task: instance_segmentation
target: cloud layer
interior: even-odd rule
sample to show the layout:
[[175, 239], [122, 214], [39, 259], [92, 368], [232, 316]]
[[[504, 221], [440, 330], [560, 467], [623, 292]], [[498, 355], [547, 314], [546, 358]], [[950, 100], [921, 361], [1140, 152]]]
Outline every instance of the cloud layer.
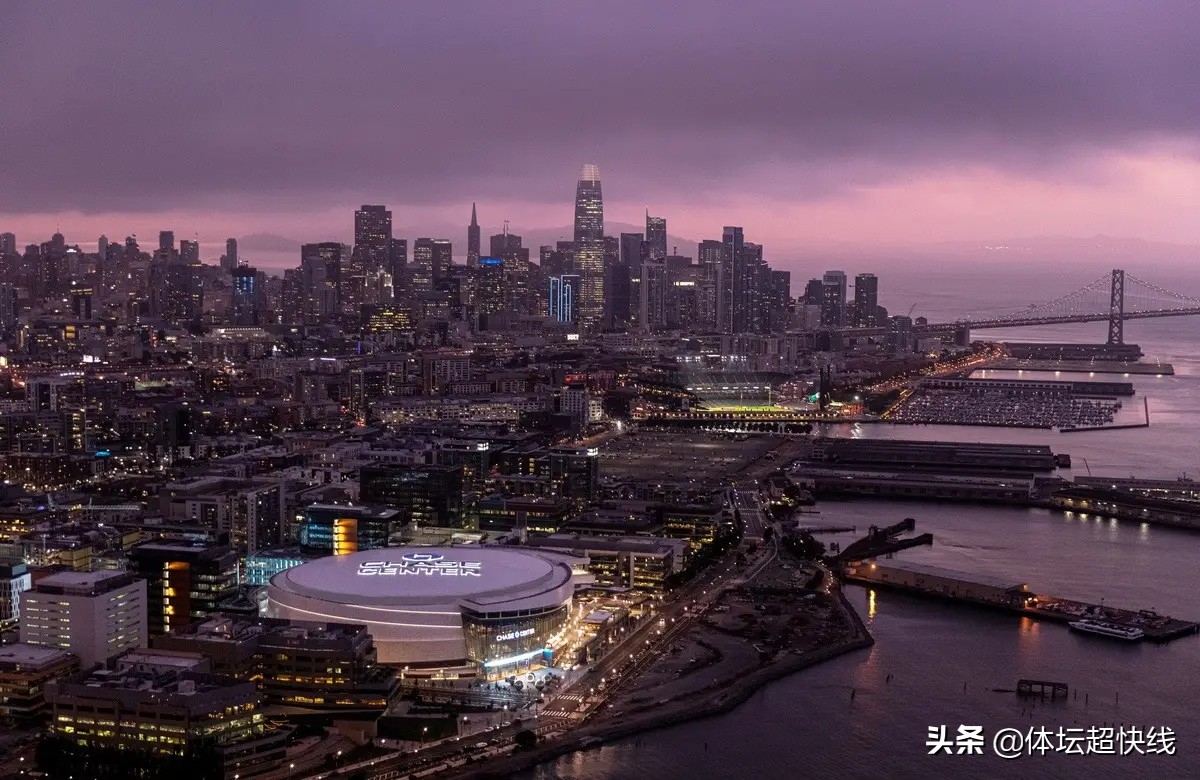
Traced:
[[[0, 228], [42, 229], [51, 220], [83, 226], [120, 217], [146, 223], [189, 215], [180, 232], [349, 230], [348, 211], [359, 202], [388, 202], [403, 223], [457, 224], [465, 202], [488, 202], [490, 218], [542, 226], [564, 223], [579, 163], [599, 162], [613, 216], [634, 221], [638, 204], [659, 204], [680, 228], [738, 221], [769, 241], [801, 228], [832, 242], [856, 212], [878, 242], [925, 236], [961, 238], [945, 221], [965, 216], [974, 230], [999, 232], [1061, 224], [1061, 232], [1086, 231], [1111, 221], [1111, 199], [1128, 198], [1129, 229], [1148, 237], [1177, 240], [1200, 224], [1157, 216], [1194, 191], [1183, 171], [1195, 173], [1200, 103], [1192, 98], [1200, 72], [1200, 52], [1194, 44], [1200, 9], [1195, 3], [735, 3], [393, 3], [317, 4], [268, 0], [254, 3], [106, 3], [6, 4], [0, 12], [5, 121], [0, 122]], [[1046, 214], [1068, 191], [1070, 208]]]

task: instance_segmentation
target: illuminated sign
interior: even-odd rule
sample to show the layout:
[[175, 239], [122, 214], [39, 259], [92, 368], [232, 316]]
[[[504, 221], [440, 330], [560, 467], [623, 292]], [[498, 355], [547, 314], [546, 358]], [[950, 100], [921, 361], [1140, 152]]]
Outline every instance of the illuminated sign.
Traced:
[[432, 575], [451, 576], [468, 576], [477, 577], [481, 576], [481, 562], [465, 562], [445, 560], [443, 555], [432, 553], [409, 553], [402, 556], [399, 561], [377, 561], [360, 563], [357, 573], [360, 576]]
[[535, 631], [534, 627], [500, 634], [495, 637], [495, 641], [503, 642], [521, 638], [533, 635]]

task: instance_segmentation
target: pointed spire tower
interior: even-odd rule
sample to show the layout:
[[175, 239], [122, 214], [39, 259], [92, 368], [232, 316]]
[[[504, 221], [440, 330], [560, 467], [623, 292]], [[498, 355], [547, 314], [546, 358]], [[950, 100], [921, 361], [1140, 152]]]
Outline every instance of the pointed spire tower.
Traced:
[[471, 221], [468, 227], [467, 246], [467, 265], [471, 268], [478, 268], [479, 262], [481, 247], [481, 239], [480, 228], [477, 220], [476, 205], [473, 201], [471, 216]]

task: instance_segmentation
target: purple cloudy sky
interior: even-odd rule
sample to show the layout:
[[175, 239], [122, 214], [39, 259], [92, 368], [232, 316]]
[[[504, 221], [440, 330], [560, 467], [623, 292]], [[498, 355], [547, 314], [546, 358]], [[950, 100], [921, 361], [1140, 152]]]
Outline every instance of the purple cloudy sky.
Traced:
[[742, 224], [748, 236], [780, 251], [846, 242], [878, 246], [1047, 234], [1084, 236], [1101, 233], [1191, 244], [1200, 230], [1200, 46], [1200, 4], [1193, 2], [879, 2], [475, 3], [117, 2], [0, 3], [0, 79], [4, 118], [0, 125], [0, 230], [15, 230], [20, 242], [43, 240], [59, 224], [72, 242], [168, 229], [212, 243], [227, 235], [268, 232], [305, 240], [349, 237], [352, 208], [363, 201], [389, 203], [401, 235], [461, 233], [472, 200], [479, 201], [486, 234], [507, 217], [517, 228], [568, 225], [575, 179], [583, 161], [601, 165], [609, 220], [637, 222], [645, 205], [669, 218], [672, 233], [693, 238], [718, 235], [722, 224]]

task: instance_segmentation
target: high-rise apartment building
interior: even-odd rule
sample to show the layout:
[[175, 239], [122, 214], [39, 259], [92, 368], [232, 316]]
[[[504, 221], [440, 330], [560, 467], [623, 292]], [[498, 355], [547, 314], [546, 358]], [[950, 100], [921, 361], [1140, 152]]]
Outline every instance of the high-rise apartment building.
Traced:
[[13, 256], [17, 254], [17, 243], [15, 234], [10, 232], [0, 233], [0, 256]]
[[234, 267], [231, 274], [233, 284], [231, 304], [231, 321], [235, 326], [244, 327], [257, 325], [257, 271], [251, 266]]
[[646, 218], [645, 241], [647, 246], [646, 253], [650, 259], [661, 261], [667, 256], [667, 218], [650, 216], [647, 211]]
[[85, 572], [66, 571], [50, 575], [39, 580], [30, 591], [21, 595], [20, 638], [23, 643], [56, 647], [74, 653], [85, 668], [100, 663], [129, 649], [144, 646], [147, 640], [147, 583], [127, 572], [109, 571]]
[[221, 259], [221, 268], [231, 271], [239, 266], [238, 249], [238, 243], [236, 238], [228, 238], [225, 243], [226, 248], [225, 253]]
[[198, 241], [181, 240], [179, 254], [182, 262], [192, 265], [196, 265], [200, 264], [200, 249]]
[[598, 166], [591, 164], [583, 166], [576, 190], [574, 224], [575, 261], [573, 270], [580, 276], [579, 322], [587, 330], [598, 330], [602, 327], [605, 308], [605, 252], [603, 227], [604, 221], [602, 192]]
[[823, 295], [821, 317], [821, 325], [829, 327], [839, 327], [845, 324], [845, 305], [847, 301], [847, 276], [844, 271], [836, 270], [830, 270], [825, 272], [822, 279], [823, 289]]
[[854, 325], [858, 327], [875, 327], [882, 324], [878, 319], [878, 279], [874, 274], [866, 273], [861, 273], [855, 276], [854, 293]]

